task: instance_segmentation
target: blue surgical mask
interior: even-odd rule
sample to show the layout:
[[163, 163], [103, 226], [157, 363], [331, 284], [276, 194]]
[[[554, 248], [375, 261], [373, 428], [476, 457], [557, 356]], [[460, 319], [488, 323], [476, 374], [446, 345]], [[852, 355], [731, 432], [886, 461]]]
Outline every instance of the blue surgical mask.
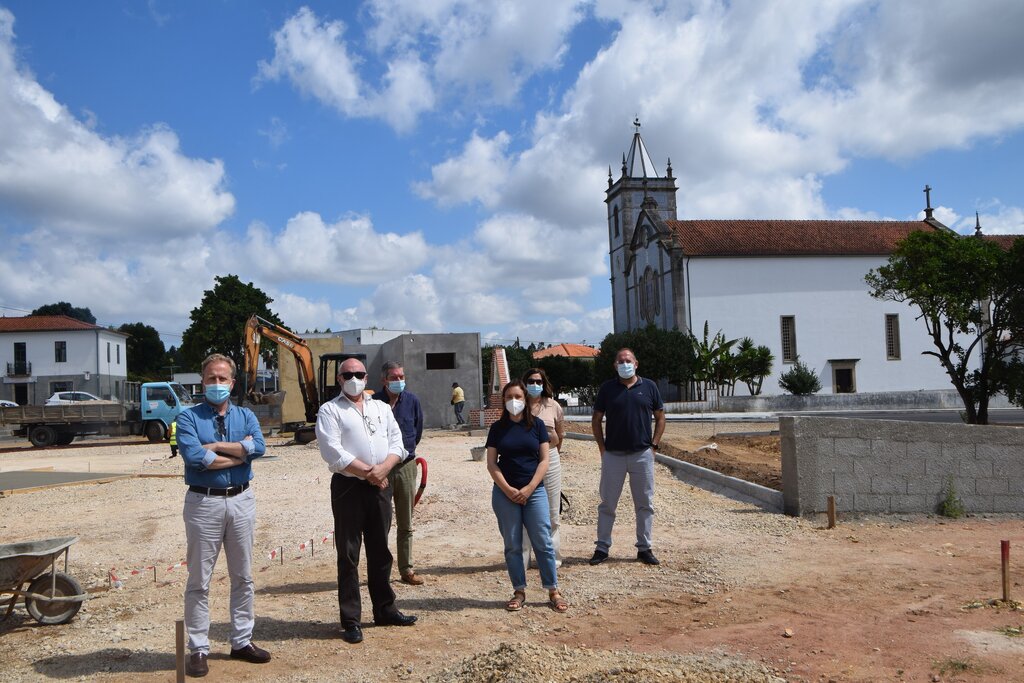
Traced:
[[541, 396], [543, 391], [543, 385], [528, 384], [526, 387], [527, 394], [532, 398], [536, 398]]
[[225, 402], [230, 396], [231, 384], [212, 384], [204, 386], [204, 393], [207, 400], [212, 404], [219, 405]]
[[387, 387], [390, 392], [395, 395], [400, 394], [404, 391], [406, 384], [405, 380], [396, 380], [388, 382]]
[[626, 362], [628, 363], [621, 363], [616, 366], [617, 371], [619, 375], [622, 379], [629, 379], [635, 375], [635, 364]]

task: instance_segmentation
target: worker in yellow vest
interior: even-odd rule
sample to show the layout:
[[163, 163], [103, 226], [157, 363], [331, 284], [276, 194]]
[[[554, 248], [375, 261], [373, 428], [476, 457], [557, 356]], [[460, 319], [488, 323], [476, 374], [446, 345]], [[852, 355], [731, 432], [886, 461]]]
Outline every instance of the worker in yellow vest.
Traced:
[[169, 441], [171, 450], [171, 454], [170, 458], [173, 458], [177, 456], [178, 449], [176, 435], [176, 419], [170, 423], [168, 432], [169, 436]]

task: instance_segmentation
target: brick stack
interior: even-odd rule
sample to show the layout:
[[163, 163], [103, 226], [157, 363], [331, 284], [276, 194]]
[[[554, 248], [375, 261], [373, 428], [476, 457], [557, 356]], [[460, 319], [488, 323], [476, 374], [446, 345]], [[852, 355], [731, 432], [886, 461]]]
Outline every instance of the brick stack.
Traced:
[[500, 418], [502, 413], [502, 407], [501, 390], [510, 380], [506, 355], [503, 347], [495, 347], [492, 357], [490, 391], [487, 402], [487, 408], [470, 410], [469, 417], [469, 425], [488, 427]]

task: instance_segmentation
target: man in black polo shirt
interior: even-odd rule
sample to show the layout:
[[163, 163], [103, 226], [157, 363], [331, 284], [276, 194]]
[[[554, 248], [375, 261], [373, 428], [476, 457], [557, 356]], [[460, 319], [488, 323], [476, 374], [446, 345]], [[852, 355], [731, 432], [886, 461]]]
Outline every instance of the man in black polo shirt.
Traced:
[[[624, 348], [617, 352], [615, 364], [619, 378], [605, 381], [600, 388], [594, 404], [592, 430], [602, 459], [596, 549], [589, 563], [594, 566], [606, 560], [610, 549], [617, 505], [627, 473], [636, 512], [637, 560], [649, 565], [661, 564], [652, 551], [653, 498], [654, 492], [654, 456], [665, 428], [664, 406], [656, 383], [636, 375], [638, 363], [632, 350]], [[604, 434], [602, 419], [607, 419], [607, 439]], [[654, 420], [654, 432], [652, 437], [652, 416]]]

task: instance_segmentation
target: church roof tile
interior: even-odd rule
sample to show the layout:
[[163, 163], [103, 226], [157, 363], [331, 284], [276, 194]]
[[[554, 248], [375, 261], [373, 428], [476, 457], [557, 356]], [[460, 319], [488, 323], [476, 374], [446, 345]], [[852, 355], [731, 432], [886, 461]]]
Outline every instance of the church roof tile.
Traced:
[[892, 253], [897, 244], [915, 230], [938, 230], [934, 225], [924, 221], [780, 220], [768, 219], [734, 220], [671, 220], [665, 221], [686, 256], [701, 257], [754, 256], [869, 255], [884, 255]]

